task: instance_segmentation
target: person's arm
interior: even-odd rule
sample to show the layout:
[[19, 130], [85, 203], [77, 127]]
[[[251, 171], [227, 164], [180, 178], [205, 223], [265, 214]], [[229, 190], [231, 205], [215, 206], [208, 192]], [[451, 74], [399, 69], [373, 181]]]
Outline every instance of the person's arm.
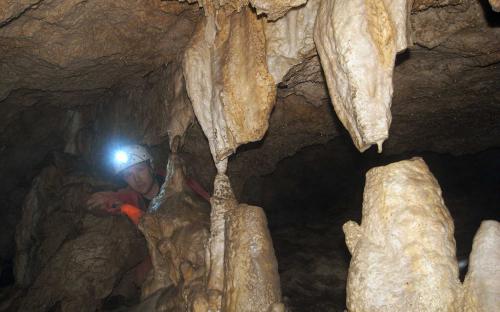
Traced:
[[107, 191], [105, 192], [98, 192], [91, 195], [86, 204], [89, 211], [93, 213], [98, 215], [109, 214], [115, 215], [120, 213], [119, 208], [123, 202], [121, 200], [118, 195], [119, 192]]
[[94, 193], [87, 202], [87, 206], [92, 213], [99, 216], [104, 215], [117, 215], [122, 214], [127, 216], [136, 226], [144, 213], [140, 208], [140, 200], [138, 194], [128, 189], [122, 189], [117, 192], [102, 192]]

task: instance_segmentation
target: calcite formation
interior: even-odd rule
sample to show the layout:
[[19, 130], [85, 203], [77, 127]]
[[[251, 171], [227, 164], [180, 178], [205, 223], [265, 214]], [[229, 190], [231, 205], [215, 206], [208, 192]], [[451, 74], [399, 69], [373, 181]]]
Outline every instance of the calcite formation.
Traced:
[[179, 0], [182, 1], [186, 1], [190, 3], [198, 2], [200, 6], [205, 8], [206, 15], [212, 14], [215, 10], [219, 10], [225, 7], [238, 12], [244, 8], [250, 5], [255, 9], [258, 15], [264, 14], [270, 20], [275, 20], [283, 16], [292, 8], [305, 4], [308, 0]]
[[406, 48], [407, 44], [407, 14], [409, 10], [409, 4], [404, 0], [395, 1], [361, 0], [323, 0], [319, 8], [314, 31], [314, 39], [325, 75], [331, 99], [335, 110], [340, 120], [349, 132], [356, 146], [360, 151], [364, 151], [373, 144], [377, 144], [380, 152], [384, 140], [388, 138], [388, 132], [391, 121], [390, 109], [393, 90], [392, 77], [396, 53]]
[[468, 270], [464, 284], [464, 312], [477, 312], [500, 311], [500, 272], [499, 268], [500, 260], [500, 222], [492, 220], [488, 220], [482, 222], [480, 227], [475, 236], [470, 257]]
[[204, 279], [206, 273], [204, 248], [209, 236], [209, 204], [190, 190], [185, 183], [183, 160], [174, 152], [169, 157], [166, 180], [162, 187], [159, 195], [155, 198], [150, 207], [151, 213], [145, 215], [138, 226], [146, 238], [153, 268], [142, 287], [142, 297], [147, 298], [159, 290], [165, 293], [159, 300], [159, 304], [167, 306], [174, 303], [185, 310], [196, 302], [206, 301]]
[[420, 157], [371, 169], [366, 175], [361, 226], [350, 220], [343, 228], [346, 236], [346, 243], [352, 255], [347, 282], [347, 307], [349, 311], [461, 311], [461, 286], [458, 276], [458, 266], [455, 253], [454, 224], [441, 196], [441, 189], [425, 163]]
[[224, 262], [226, 234], [226, 217], [228, 212], [235, 209], [238, 204], [234, 196], [228, 177], [224, 174], [218, 173], [214, 182], [214, 194], [211, 200], [211, 204], [212, 208], [210, 217], [211, 221], [211, 233], [209, 243], [207, 250], [207, 257], [209, 270], [207, 287], [210, 294], [211, 301], [211, 305], [221, 310], [222, 301], [222, 294], [224, 290], [224, 280], [225, 276], [224, 269]]
[[492, 8], [495, 12], [500, 12], [500, 0], [489, 0], [489, 2]]
[[216, 164], [222, 161], [235, 151], [238, 146], [253, 141], [260, 140], [267, 129], [269, 116], [275, 101], [276, 91], [274, 82], [267, 69], [265, 49], [265, 40], [263, 23], [250, 9], [245, 7], [239, 12], [231, 12], [226, 15], [222, 12], [216, 16], [209, 15], [200, 23], [184, 55], [183, 67], [187, 85], [187, 90], [197, 118], [200, 123], [207, 138]]
[[266, 45], [267, 62], [269, 70], [273, 77], [276, 84], [280, 83], [291, 67], [300, 63], [308, 56], [315, 53], [313, 34], [314, 25], [320, 0], [309, 0], [306, 5], [299, 8], [292, 9], [283, 17], [273, 22], [269, 22], [265, 24]]
[[223, 311], [234, 312], [258, 312], [262, 311], [277, 312], [285, 312], [284, 307], [281, 303], [281, 295], [279, 275], [277, 273], [277, 263], [264, 211], [259, 207], [240, 204], [237, 209], [230, 210], [227, 215], [225, 255], [224, 263], [225, 279]]

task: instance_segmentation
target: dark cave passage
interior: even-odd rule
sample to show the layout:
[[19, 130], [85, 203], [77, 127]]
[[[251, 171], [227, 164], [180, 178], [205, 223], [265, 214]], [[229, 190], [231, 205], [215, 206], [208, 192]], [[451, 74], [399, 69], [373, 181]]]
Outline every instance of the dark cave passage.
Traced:
[[[345, 311], [345, 288], [350, 255], [345, 244], [342, 225], [350, 219], [360, 223], [365, 174], [370, 168], [417, 156], [422, 156], [441, 186], [444, 200], [454, 220], [458, 260], [467, 260], [472, 246], [472, 240], [482, 220], [497, 219], [499, 214], [498, 203], [500, 199], [500, 148], [495, 148], [475, 154], [458, 156], [428, 152], [391, 155], [378, 154], [372, 149], [361, 155], [346, 141], [339, 138], [324, 145], [311, 146], [280, 162], [273, 173], [263, 177], [253, 177], [245, 184], [243, 200], [265, 208], [278, 261], [283, 295], [293, 311]], [[461, 271], [462, 281], [467, 269]]]

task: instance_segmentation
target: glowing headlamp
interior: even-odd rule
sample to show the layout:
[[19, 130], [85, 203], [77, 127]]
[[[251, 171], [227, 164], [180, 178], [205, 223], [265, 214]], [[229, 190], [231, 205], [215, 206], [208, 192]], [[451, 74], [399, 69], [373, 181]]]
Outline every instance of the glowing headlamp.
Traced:
[[129, 157], [127, 153], [121, 150], [120, 150], [116, 152], [115, 155], [114, 159], [117, 164], [125, 164], [129, 161]]

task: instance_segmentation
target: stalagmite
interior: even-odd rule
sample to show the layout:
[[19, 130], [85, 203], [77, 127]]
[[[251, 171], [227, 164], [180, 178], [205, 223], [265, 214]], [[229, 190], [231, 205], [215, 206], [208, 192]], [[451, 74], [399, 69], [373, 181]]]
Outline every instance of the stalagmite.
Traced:
[[391, 121], [390, 109], [393, 91], [392, 78], [396, 53], [406, 48], [408, 44], [407, 35], [407, 15], [410, 4], [405, 0], [322, 0], [319, 8], [314, 31], [314, 39], [325, 75], [329, 91], [334, 108], [339, 118], [349, 132], [357, 148], [361, 151], [368, 149], [372, 144], [377, 144], [380, 152], [383, 143], [388, 137], [388, 132]]
[[262, 138], [268, 127], [268, 119], [275, 101], [276, 91], [274, 82], [267, 69], [265, 49], [265, 42], [263, 22], [248, 8], [244, 8], [239, 12], [230, 12], [225, 15], [221, 12], [216, 17], [209, 15], [200, 23], [185, 53], [183, 67], [187, 85], [187, 90], [197, 117], [209, 141], [210, 147], [216, 164], [222, 161], [235, 151], [239, 145], [258, 140]]
[[280, 83], [282, 79], [292, 66], [299, 64], [309, 55], [315, 53], [315, 49], [313, 35], [314, 24], [320, 0], [309, 0], [306, 5], [299, 8], [292, 9], [282, 18], [274, 22], [269, 22], [265, 24], [267, 62], [270, 73], [272, 74], [276, 84]]
[[281, 299], [280, 283], [274, 251], [270, 234], [267, 227], [267, 222], [264, 211], [259, 207], [240, 204], [237, 209], [229, 211], [226, 228], [226, 245], [224, 269], [225, 269], [224, 306], [223, 311], [232, 312], [257, 312], [266, 311], [273, 312], [284, 311], [284, 306], [280, 303]]
[[455, 254], [454, 225], [441, 196], [441, 189], [421, 157], [371, 169], [366, 176], [361, 226], [350, 220], [343, 228], [346, 236], [346, 242], [352, 255], [347, 282], [347, 307], [350, 312], [391, 311], [461, 311], [461, 286], [458, 277], [458, 266]]
[[238, 204], [232, 191], [229, 179], [225, 174], [220, 173], [215, 177], [214, 188], [214, 194], [211, 200], [211, 234], [207, 251], [207, 259], [209, 262], [207, 266], [209, 269], [207, 289], [210, 295], [210, 304], [217, 309], [221, 309], [222, 294], [224, 289], [224, 267], [225, 233], [225, 228], [226, 216], [228, 212], [235, 209]]
[[[206, 287], [209, 310], [230, 312], [245, 311], [251, 312], [274, 311], [285, 311], [281, 302], [281, 295], [276, 261], [264, 214], [260, 208], [238, 205], [226, 173], [227, 157], [233, 153], [239, 145], [260, 140], [268, 129], [268, 119], [275, 101], [276, 93], [275, 83], [267, 68], [266, 47], [263, 19], [258, 19], [254, 12], [239, 1], [235, 3], [220, 1], [216, 4], [204, 2], [206, 17], [199, 25], [184, 55], [183, 66], [187, 89], [196, 116], [209, 142], [211, 152], [218, 172], [214, 184], [214, 194], [211, 200], [210, 237], [206, 250], [207, 283]], [[277, 10], [275, 5], [301, 1], [282, 1], [261, 9], [256, 11]], [[263, 6], [266, 1], [259, 1]]]
[[500, 222], [492, 220], [488, 220], [482, 222], [480, 227], [474, 238], [471, 255], [470, 255], [468, 272], [464, 284], [464, 312], [477, 312], [500, 311], [500, 271], [499, 267], [500, 261]]

